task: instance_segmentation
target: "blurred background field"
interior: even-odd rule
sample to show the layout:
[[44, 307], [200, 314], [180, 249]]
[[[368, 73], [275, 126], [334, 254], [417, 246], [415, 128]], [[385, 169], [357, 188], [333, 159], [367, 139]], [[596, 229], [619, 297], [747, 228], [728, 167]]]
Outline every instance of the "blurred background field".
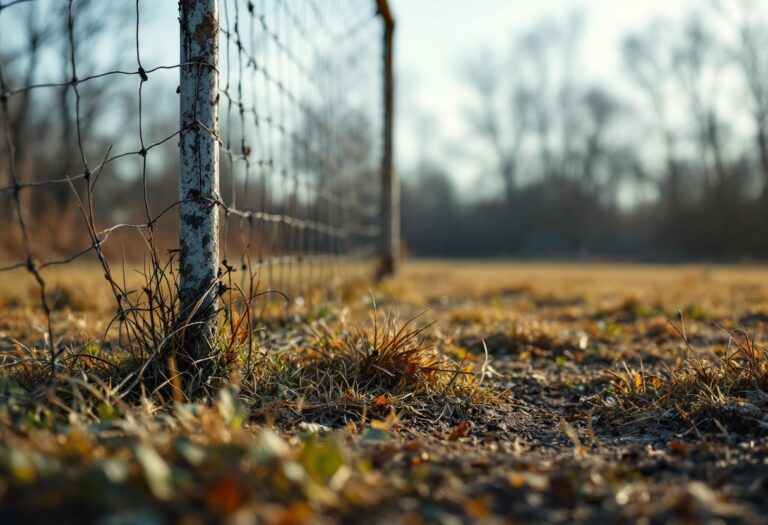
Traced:
[[[678, 311], [694, 319], [713, 316], [736, 328], [739, 319], [758, 321], [768, 320], [768, 268], [760, 265], [659, 265], [623, 263], [522, 262], [499, 260], [473, 261], [463, 260], [414, 259], [405, 262], [398, 277], [373, 285], [367, 278], [373, 273], [373, 266], [349, 263], [327, 268], [322, 287], [331, 289], [330, 304], [333, 309], [363, 304], [372, 296], [379, 297], [388, 308], [424, 309], [437, 311], [471, 309], [478, 301], [485, 309], [494, 304], [500, 313], [505, 307], [505, 300], [524, 298], [527, 309], [543, 318], [547, 315], [535, 310], [549, 304], [596, 309], [606, 305], [625, 305], [629, 310], [636, 304], [638, 308], [672, 319], [679, 317]], [[114, 299], [99, 267], [93, 263], [49, 267], [43, 272], [48, 284], [47, 292], [54, 311], [53, 318], [66, 327], [66, 320], [77, 320], [75, 333], [97, 337], [115, 313]], [[43, 317], [35, 280], [23, 270], [0, 274], [0, 306], [4, 307], [0, 321], [0, 337], [6, 340], [34, 335], [23, 325], [37, 322], [37, 330], [43, 330]], [[283, 295], [270, 292], [256, 299], [257, 306], [280, 316], [288, 311], [293, 315], [306, 316], [324, 304], [323, 295], [302, 294], [298, 288], [294, 292]], [[143, 280], [141, 270], [129, 268], [124, 272], [128, 289], [139, 290]], [[278, 268], [274, 277], [285, 285], [298, 278], [298, 272], [280, 276]], [[365, 309], [351, 309], [362, 318], [366, 317]], [[269, 280], [259, 286], [259, 291], [269, 290]]]

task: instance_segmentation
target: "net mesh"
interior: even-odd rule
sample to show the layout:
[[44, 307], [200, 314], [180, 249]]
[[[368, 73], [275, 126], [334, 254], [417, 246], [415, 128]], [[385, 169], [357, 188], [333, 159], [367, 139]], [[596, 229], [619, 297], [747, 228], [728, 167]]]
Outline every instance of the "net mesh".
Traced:
[[[77, 319], [71, 312], [85, 308], [62, 283], [79, 282], [90, 291], [98, 278], [111, 293], [110, 309], [131, 307], [133, 269], [146, 268], [146, 261], [163, 259], [178, 246], [178, 20], [162, 3], [118, 0], [16, 0], [0, 3], [0, 223], [0, 345], [63, 346]], [[244, 280], [255, 276], [261, 290], [279, 290], [290, 305], [337, 292], [344, 281], [371, 273], [380, 241], [379, 206], [382, 118], [381, 24], [372, 2], [357, 0], [220, 0], [220, 195], [222, 268]], [[11, 304], [22, 303], [41, 320], [22, 330], [13, 328]]]
[[357, 0], [287, 2], [283, 1], [244, 2], [237, 0], [224, 0], [222, 7], [222, 189], [224, 260], [245, 270], [249, 254], [269, 287], [303, 298], [311, 288], [324, 288], [360, 269], [353, 261], [372, 260], [379, 248], [378, 170], [381, 154], [381, 24], [371, 3]]

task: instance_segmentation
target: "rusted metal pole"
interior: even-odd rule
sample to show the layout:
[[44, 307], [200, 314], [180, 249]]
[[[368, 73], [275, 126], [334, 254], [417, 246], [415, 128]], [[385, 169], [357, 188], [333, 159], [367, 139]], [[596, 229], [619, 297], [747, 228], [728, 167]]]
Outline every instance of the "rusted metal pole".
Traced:
[[219, 23], [218, 0], [181, 0], [179, 4], [181, 53], [180, 62], [180, 221], [180, 297], [182, 322], [191, 323], [184, 336], [194, 338], [186, 344], [193, 360], [205, 358], [211, 349], [210, 344], [217, 331], [219, 240], [219, 213], [217, 204], [219, 200], [219, 96], [218, 87]]
[[379, 276], [384, 277], [394, 274], [397, 269], [400, 257], [400, 225], [399, 190], [394, 155], [395, 82], [394, 63], [394, 35], [395, 25], [393, 16], [386, 0], [377, 0], [377, 9], [384, 22], [383, 53], [383, 94], [384, 98], [383, 151], [381, 170], [381, 182], [382, 186], [381, 203], [382, 233], [382, 249]]

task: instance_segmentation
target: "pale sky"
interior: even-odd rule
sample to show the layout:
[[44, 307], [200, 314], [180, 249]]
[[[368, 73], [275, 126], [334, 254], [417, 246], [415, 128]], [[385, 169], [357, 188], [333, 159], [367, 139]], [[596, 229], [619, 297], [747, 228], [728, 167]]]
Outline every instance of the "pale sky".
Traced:
[[[451, 167], [451, 173], [462, 186], [477, 188], [478, 167], [458, 153], [471, 143], [471, 134], [465, 122], [465, 112], [473, 97], [462, 78], [461, 67], [471, 58], [486, 50], [505, 59], [516, 37], [545, 19], [560, 23], [579, 13], [583, 25], [579, 59], [579, 76], [587, 81], [603, 81], [609, 87], [623, 94], [622, 82], [626, 83], [620, 52], [622, 39], [628, 33], [641, 31], [656, 19], [679, 21], [689, 13], [710, 7], [713, 0], [390, 0], [397, 21], [398, 125], [397, 145], [401, 171], [405, 173], [418, 161], [418, 151], [423, 147], [434, 157]], [[141, 4], [142, 16], [142, 52], [145, 68], [178, 61], [177, 4], [175, 0], [143, 0]], [[768, 0], [753, 0], [755, 14], [768, 18]], [[176, 70], [157, 74], [168, 78], [169, 85], [175, 82]], [[331, 7], [337, 4], [329, 0], [319, 0], [318, 5]], [[734, 6], [739, 0], [720, 0], [723, 4]], [[56, 77], [60, 69], [52, 68], [49, 76]], [[125, 53], [126, 61], [131, 62], [133, 53]], [[373, 6], [373, 0], [356, 0], [369, 3]]]
[[[502, 59], [508, 58], [514, 41], [520, 34], [544, 21], [562, 23], [577, 15], [582, 23], [578, 60], [580, 78], [586, 82], [603, 83], [621, 96], [631, 94], [632, 86], [627, 79], [622, 62], [621, 42], [628, 33], [644, 31], [653, 21], [664, 20], [676, 27], [688, 14], [711, 9], [714, 0], [389, 0], [397, 23], [396, 42], [397, 47], [396, 62], [398, 80], [397, 107], [397, 149], [400, 171], [406, 176], [419, 159], [421, 150], [450, 168], [450, 172], [465, 195], [494, 191], [493, 185], [483, 181], [477, 159], [465, 154], [464, 149], [472, 149], [472, 134], [465, 122], [466, 108], [472, 103], [473, 95], [462, 77], [462, 66], [473, 57], [486, 50]], [[165, 0], [156, 3], [142, 0], [142, 11], [154, 13], [144, 33], [149, 37], [144, 42], [148, 55], [157, 54], [156, 38], [163, 34], [167, 44], [156, 57], [159, 63], [173, 63], [178, 53], [178, 43], [168, 35], [167, 28], [173, 27], [177, 15], [175, 1]], [[739, 1], [752, 1], [755, 14], [768, 18], [768, 0], [719, 0], [726, 6], [735, 7]], [[319, 0], [318, 5], [331, 8], [338, 3], [331, 0]], [[362, 2], [374, 4], [373, 0], [356, 0]]]
[[[641, 31], [656, 19], [678, 21], [690, 13], [708, 8], [711, 0], [390, 0], [398, 24], [397, 35], [399, 79], [399, 131], [398, 144], [401, 166], [406, 170], [416, 160], [418, 147], [426, 141], [432, 155], [450, 158], [457, 147], [467, 143], [470, 133], [465, 125], [463, 112], [472, 99], [472, 95], [463, 82], [460, 73], [462, 63], [485, 48], [502, 57], [509, 54], [514, 37], [545, 19], [561, 22], [568, 19], [571, 14], [580, 13], [583, 24], [579, 70], [585, 78], [596, 80], [607, 80], [606, 84], [612, 88], [625, 77], [620, 53], [623, 37], [630, 32]], [[473, 185], [478, 171], [460, 160], [452, 163], [452, 174], [465, 186]], [[768, 0], [754, 0], [755, 9], [763, 16], [768, 15]], [[434, 128], [431, 133], [424, 133], [423, 117], [418, 115], [427, 115]], [[738, 0], [722, 0], [726, 5]]]

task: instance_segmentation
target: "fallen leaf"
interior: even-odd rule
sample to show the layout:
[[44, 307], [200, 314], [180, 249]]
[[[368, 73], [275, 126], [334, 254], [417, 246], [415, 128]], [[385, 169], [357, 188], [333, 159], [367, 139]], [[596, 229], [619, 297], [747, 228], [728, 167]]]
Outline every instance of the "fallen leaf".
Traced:
[[472, 427], [472, 422], [465, 420], [460, 423], [455, 427], [453, 429], [447, 437], [448, 441], [455, 441], [463, 437], [467, 436]]
[[372, 404], [375, 407], [383, 407], [388, 405], [388, 402], [386, 396], [382, 395], [380, 395], [373, 399]]
[[238, 479], [233, 476], [229, 475], [220, 479], [212, 486], [207, 491], [205, 495], [206, 503], [211, 507], [216, 509], [225, 514], [230, 514], [236, 511], [242, 504], [244, 500], [244, 492]]
[[492, 514], [493, 497], [489, 494], [485, 494], [466, 500], [464, 504], [464, 509], [468, 516], [475, 519], [488, 519]]

